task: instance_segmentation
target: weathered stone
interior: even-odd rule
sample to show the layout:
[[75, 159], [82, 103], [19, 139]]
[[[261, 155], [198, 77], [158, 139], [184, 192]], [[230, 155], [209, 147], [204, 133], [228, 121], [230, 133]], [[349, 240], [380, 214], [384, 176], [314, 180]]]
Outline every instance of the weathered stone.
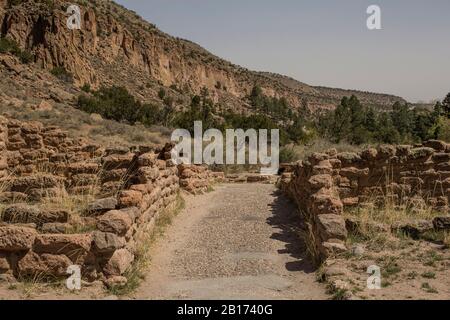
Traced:
[[68, 235], [60, 234], [43, 234], [37, 236], [32, 250], [38, 253], [63, 254], [68, 257], [74, 262], [87, 253], [91, 249], [92, 238], [91, 234], [72, 234]]
[[99, 169], [99, 165], [96, 163], [86, 162], [83, 162], [79, 163], [72, 163], [67, 166], [67, 169], [70, 173], [75, 174], [95, 174], [97, 173]]
[[310, 208], [312, 213], [316, 215], [317, 214], [341, 214], [343, 210], [343, 205], [339, 198], [336, 197], [330, 193], [324, 192], [319, 192], [311, 196], [312, 203]]
[[158, 157], [156, 153], [150, 152], [151, 153], [146, 153], [139, 156], [137, 161], [138, 165], [142, 167], [146, 167], [155, 165], [157, 158]]
[[69, 212], [62, 210], [42, 210], [37, 207], [24, 204], [15, 204], [17, 205], [12, 205], [6, 208], [3, 214], [3, 221], [14, 223], [35, 223], [40, 226], [45, 223], [55, 222], [66, 223], [69, 217]]
[[103, 168], [107, 170], [113, 169], [117, 169], [127, 167], [127, 168], [130, 166], [134, 159], [135, 155], [132, 153], [127, 153], [125, 154], [113, 154], [103, 158], [102, 160], [103, 162]]
[[116, 198], [117, 197], [107, 197], [109, 198], [105, 198], [96, 200], [88, 205], [87, 210], [90, 213], [100, 213], [116, 209], [118, 202]]
[[45, 188], [51, 188], [65, 185], [64, 184], [64, 178], [51, 175], [38, 175], [36, 176], [28, 176], [18, 177], [14, 179], [11, 183], [11, 191], [21, 192], [25, 192], [30, 189]]
[[133, 207], [140, 207], [143, 197], [142, 193], [138, 191], [132, 190], [124, 190], [119, 193], [118, 199], [119, 197], [118, 204], [120, 208]]
[[350, 152], [342, 152], [337, 155], [337, 158], [341, 161], [343, 166], [346, 166], [355, 164], [360, 162], [361, 161], [361, 157], [358, 154]]
[[121, 236], [125, 235], [132, 225], [132, 221], [128, 213], [123, 211], [113, 210], [108, 212], [99, 218], [97, 224], [97, 228], [101, 231], [106, 232], [110, 232]]
[[411, 150], [409, 155], [408, 158], [410, 160], [423, 160], [428, 158], [434, 153], [434, 149], [430, 148], [422, 147], [420, 148], [415, 148]]
[[39, 255], [32, 251], [29, 251], [18, 263], [17, 267], [18, 273], [22, 276], [35, 276], [44, 277], [48, 276], [55, 277], [67, 277], [67, 272], [66, 274], [67, 269], [72, 263], [70, 259], [64, 255], [59, 255], [45, 254]]
[[316, 175], [311, 177], [308, 181], [309, 184], [313, 190], [318, 190], [322, 188], [331, 188], [332, 184], [332, 178], [330, 175], [324, 174], [320, 174], [322, 175]]
[[66, 223], [46, 223], [42, 225], [41, 230], [42, 233], [59, 234], [66, 234], [72, 227], [70, 224]]
[[134, 260], [134, 255], [129, 252], [128, 250], [124, 249], [118, 249], [114, 253], [108, 261], [103, 270], [105, 274], [115, 276], [120, 276], [124, 274], [128, 269], [131, 265]]
[[103, 254], [111, 253], [119, 249], [123, 248], [126, 244], [125, 239], [116, 235], [112, 233], [96, 231], [93, 234], [93, 247], [96, 252]]
[[21, 227], [11, 226], [7, 226], [5, 227], [0, 227], [0, 251], [18, 251], [27, 250], [31, 249], [36, 237], [37, 233], [35, 229]]
[[352, 178], [367, 177], [369, 174], [369, 168], [360, 169], [353, 167], [348, 167], [346, 168], [342, 168], [339, 173], [340, 175], [345, 177]]
[[342, 216], [333, 214], [322, 214], [317, 216], [316, 215], [316, 220], [317, 230], [320, 237], [324, 242], [330, 239], [334, 239], [345, 240], [347, 236], [347, 231], [345, 226], [345, 222]]
[[388, 159], [396, 155], [396, 151], [397, 151], [395, 147], [391, 145], [380, 145], [378, 148], [377, 153], [378, 151], [377, 158], [380, 159]]
[[432, 231], [434, 227], [432, 222], [427, 220], [418, 220], [416, 221], [404, 223], [398, 223], [393, 225], [392, 228], [394, 232], [400, 232], [405, 234], [415, 239], [419, 238], [420, 236], [426, 232], [431, 231]]

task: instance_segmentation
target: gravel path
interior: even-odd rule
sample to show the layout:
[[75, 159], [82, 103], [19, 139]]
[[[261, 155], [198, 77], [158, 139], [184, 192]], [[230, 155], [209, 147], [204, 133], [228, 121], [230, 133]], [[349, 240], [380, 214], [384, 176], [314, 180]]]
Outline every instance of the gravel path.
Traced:
[[304, 256], [304, 248], [296, 233], [299, 223], [299, 219], [294, 208], [283, 196], [279, 195], [275, 187], [268, 184], [232, 184], [216, 187], [215, 191], [205, 195], [193, 197], [186, 196], [186, 208], [176, 217], [164, 236], [154, 246], [151, 253], [152, 261], [146, 279], [134, 296], [138, 299], [327, 299], [323, 286], [315, 282], [315, 272]]

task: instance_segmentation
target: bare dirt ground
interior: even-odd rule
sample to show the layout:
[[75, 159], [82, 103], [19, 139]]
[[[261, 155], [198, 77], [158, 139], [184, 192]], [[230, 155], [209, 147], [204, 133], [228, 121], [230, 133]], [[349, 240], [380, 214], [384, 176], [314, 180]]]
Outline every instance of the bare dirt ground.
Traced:
[[[317, 283], [314, 269], [305, 257], [305, 249], [298, 235], [300, 219], [294, 206], [278, 192], [274, 185], [266, 184], [229, 184], [215, 187], [215, 191], [199, 196], [185, 195], [186, 206], [173, 221], [166, 231], [150, 248], [150, 268], [145, 272], [146, 277], [136, 292], [120, 299], [327, 299], [324, 285]], [[43, 285], [32, 283], [7, 284], [0, 281], [0, 299], [118, 299], [102, 288], [101, 283], [96, 283], [87, 288], [85, 284], [80, 292], [69, 292], [62, 283], [58, 285]]]
[[277, 193], [275, 186], [267, 184], [235, 184], [216, 187], [216, 191], [198, 197], [187, 197], [185, 208], [166, 232], [166, 236], [158, 241], [151, 252], [152, 262], [146, 279], [133, 297], [137, 299], [327, 299], [324, 287], [316, 281], [315, 271], [305, 257], [305, 250], [298, 236], [299, 218], [294, 207], [282, 196]]
[[[333, 299], [341, 299], [350, 293], [351, 299], [386, 300], [450, 300], [450, 251], [444, 246], [427, 241], [397, 238], [392, 236], [380, 243], [361, 242], [356, 244], [359, 248], [363, 248], [361, 253], [357, 254], [348, 253], [327, 261], [327, 266], [322, 270], [330, 283], [338, 280], [340, 289], [333, 293]], [[381, 288], [377, 290], [371, 290], [367, 288], [368, 275], [367, 270], [369, 266], [378, 266], [380, 270]]]

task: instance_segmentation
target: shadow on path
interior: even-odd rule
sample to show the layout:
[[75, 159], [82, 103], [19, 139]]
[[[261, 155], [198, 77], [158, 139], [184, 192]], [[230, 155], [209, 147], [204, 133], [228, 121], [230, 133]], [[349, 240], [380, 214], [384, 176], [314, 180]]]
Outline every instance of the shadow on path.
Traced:
[[272, 193], [276, 200], [270, 205], [272, 213], [272, 216], [267, 219], [268, 224], [280, 230], [272, 234], [271, 238], [281, 241], [285, 243], [285, 249], [277, 251], [280, 254], [287, 254], [296, 259], [296, 261], [286, 263], [286, 269], [289, 271], [302, 271], [306, 273], [312, 273], [316, 271], [314, 265], [309, 259], [304, 241], [301, 236], [301, 234], [304, 229], [302, 225], [302, 218], [297, 208], [280, 190], [277, 190]]

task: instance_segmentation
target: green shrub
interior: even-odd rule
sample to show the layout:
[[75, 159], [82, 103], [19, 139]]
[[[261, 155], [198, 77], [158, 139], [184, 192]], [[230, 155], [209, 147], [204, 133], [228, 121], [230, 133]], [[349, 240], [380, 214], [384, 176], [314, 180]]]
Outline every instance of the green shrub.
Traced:
[[295, 161], [296, 159], [296, 154], [293, 148], [285, 147], [284, 147], [280, 149], [279, 160], [280, 158], [280, 163], [291, 163]]
[[125, 121], [131, 124], [139, 122], [147, 126], [164, 123], [168, 113], [167, 109], [163, 109], [155, 105], [146, 104], [142, 104], [138, 101], [128, 92], [126, 88], [114, 86], [109, 88], [104, 87], [93, 93], [93, 96], [81, 95], [78, 99], [78, 108], [83, 111], [90, 113], [98, 113], [104, 118], [119, 121]]
[[21, 62], [27, 64], [28, 64], [34, 61], [34, 56], [30, 51], [24, 50], [26, 51], [21, 51], [19, 55], [18, 56]]
[[71, 73], [66, 70], [63, 66], [57, 66], [59, 67], [55, 67], [51, 70], [51, 74], [52, 74], [57, 77], [57, 78], [66, 82], [71, 82], [73, 77]]
[[1, 39], [0, 37], [0, 53], [9, 53], [14, 55], [18, 57], [22, 63], [26, 63], [26, 64], [30, 63], [34, 61], [34, 56], [30, 51], [26, 50], [25, 51], [21, 50], [19, 46], [14, 40], [2, 37]]
[[90, 84], [84, 84], [81, 88], [81, 90], [87, 93], [89, 93], [91, 91], [91, 87]]

